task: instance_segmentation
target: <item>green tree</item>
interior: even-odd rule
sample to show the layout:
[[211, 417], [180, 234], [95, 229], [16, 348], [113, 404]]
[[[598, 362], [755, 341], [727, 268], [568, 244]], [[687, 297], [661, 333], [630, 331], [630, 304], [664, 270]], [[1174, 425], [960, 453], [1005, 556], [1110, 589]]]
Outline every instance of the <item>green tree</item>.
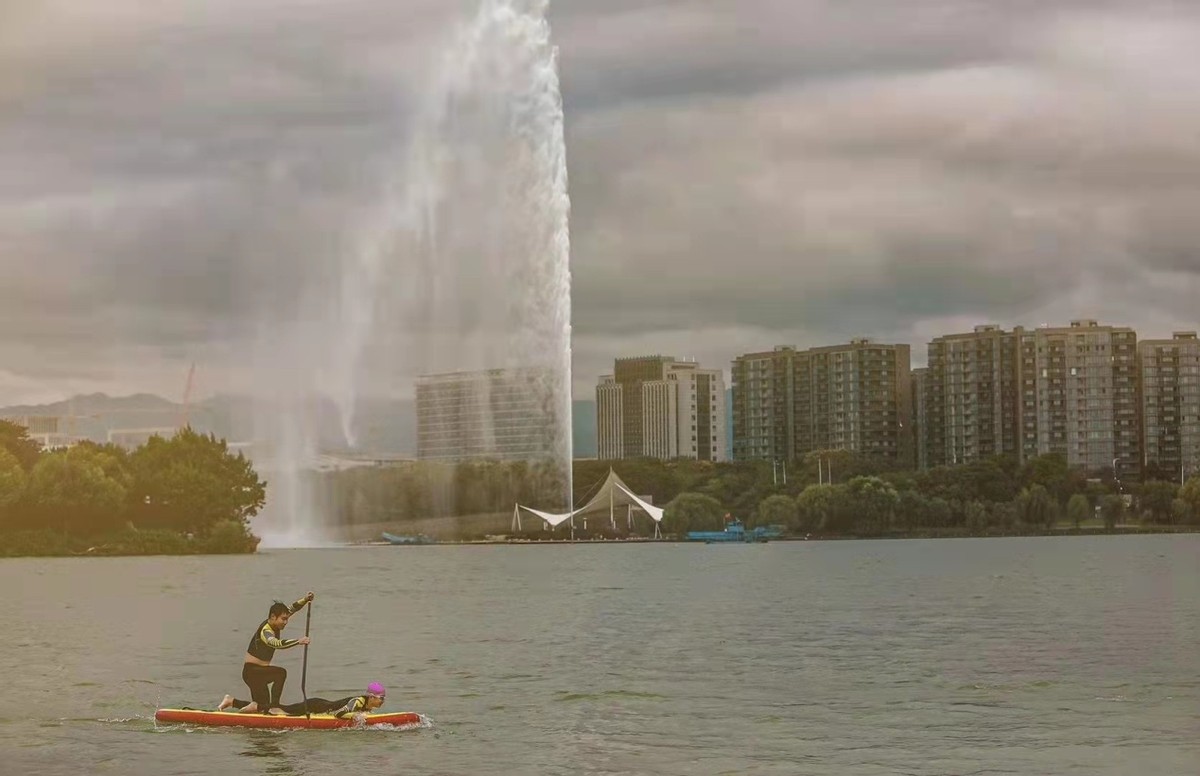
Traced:
[[988, 528], [989, 516], [987, 508], [983, 502], [979, 500], [974, 500], [964, 504], [964, 524], [973, 531], [980, 531]]
[[125, 523], [128, 474], [112, 456], [86, 447], [75, 448], [43, 454], [29, 477], [26, 494], [28, 503], [48, 525], [83, 534], [96, 534]]
[[248, 532], [244, 523], [236, 520], [222, 520], [215, 524], [201, 546], [206, 552], [216, 554], [230, 554], [254, 552], [260, 540]]
[[1049, 527], [1055, 518], [1057, 505], [1045, 486], [1041, 484], [1033, 484], [1027, 488], [1017, 497], [1018, 509], [1021, 520], [1028, 525], [1033, 525]]
[[1109, 494], [1101, 499], [1101, 513], [1106, 530], [1112, 531], [1124, 515], [1126, 510], [1126, 506], [1124, 500], [1121, 496]]
[[947, 528], [950, 523], [950, 503], [945, 499], [925, 495], [917, 491], [900, 491], [899, 496], [899, 503], [896, 507], [896, 523], [902, 528], [910, 529], [925, 528]]
[[847, 484], [847, 493], [858, 522], [862, 527], [877, 531], [885, 531], [890, 529], [895, 511], [899, 503], [899, 495], [891, 484], [876, 476], [853, 477]]
[[1183, 486], [1181, 486], [1178, 492], [1178, 498], [1184, 502], [1190, 510], [1194, 519], [1200, 519], [1200, 475], [1189, 478]]
[[1017, 484], [1003, 456], [993, 456], [958, 466], [937, 467], [921, 474], [917, 481], [917, 486], [925, 495], [952, 501], [969, 502], [977, 500], [993, 502], [1011, 500], [1017, 494]]
[[1172, 507], [1173, 523], [1181, 525], [1200, 523], [1200, 513], [1194, 514], [1187, 502], [1181, 498], [1176, 498], [1173, 503]]
[[782, 525], [790, 529], [796, 526], [798, 518], [798, 511], [795, 499], [781, 494], [776, 494], [768, 497], [760, 503], [753, 520], [754, 526]]
[[17, 503], [24, 493], [27, 481], [27, 476], [18, 458], [6, 449], [0, 447], [0, 513]]
[[896, 510], [896, 521], [898, 526], [909, 530], [930, 525], [929, 520], [929, 498], [915, 489], [899, 491], [899, 503]]
[[834, 519], [834, 512], [837, 506], [839, 490], [842, 486], [826, 485], [810, 485], [799, 494], [796, 500], [798, 522], [797, 529], [810, 531], [825, 530], [830, 526]]
[[1072, 472], [1064, 455], [1056, 453], [1031, 458], [1023, 467], [1019, 476], [1026, 489], [1039, 485], [1055, 498], [1061, 501], [1069, 497], [1072, 486]]
[[[877, 476], [897, 469], [896, 464], [884, 457], [854, 452], [842, 449], [812, 451], [798, 461], [795, 466], [797, 478], [808, 484], [818, 483], [818, 476], [823, 484], [844, 483], [858, 476]], [[770, 468], [769, 462], [766, 468], [769, 476]]]
[[41, 454], [41, 449], [37, 442], [29, 438], [26, 428], [10, 421], [0, 420], [0, 449], [4, 449], [16, 458], [25, 472], [31, 472], [38, 461]]
[[1067, 517], [1077, 531], [1081, 527], [1081, 523], [1089, 518], [1092, 511], [1090, 503], [1085, 495], [1077, 493], [1070, 498], [1067, 507]]
[[1151, 521], [1161, 523], [1170, 523], [1172, 519], [1172, 506], [1180, 487], [1170, 482], [1158, 481], [1150, 481], [1142, 484], [1138, 490], [1137, 498], [1139, 509], [1148, 516]]
[[663, 523], [664, 528], [670, 533], [682, 536], [689, 531], [723, 530], [725, 511], [720, 502], [710, 496], [699, 493], [690, 492], [681, 494], [669, 502], [665, 508]]
[[139, 523], [205, 534], [221, 520], [234, 520], [246, 525], [265, 503], [265, 482], [261, 481], [249, 461], [241, 453], [231, 454], [225, 442], [210, 435], [201, 435], [186, 427], [169, 440], [153, 437], [130, 457], [134, 473], [133, 498]]

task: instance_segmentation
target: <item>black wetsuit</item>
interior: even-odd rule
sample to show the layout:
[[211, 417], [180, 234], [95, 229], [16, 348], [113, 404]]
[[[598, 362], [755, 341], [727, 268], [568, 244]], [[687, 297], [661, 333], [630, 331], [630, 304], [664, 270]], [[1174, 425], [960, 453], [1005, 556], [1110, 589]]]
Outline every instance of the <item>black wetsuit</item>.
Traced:
[[[328, 700], [321, 698], [309, 698], [307, 704], [307, 713], [314, 714], [327, 714], [331, 713], [339, 717], [366, 710], [367, 696], [351, 696], [335, 700]], [[303, 716], [306, 712], [305, 702], [298, 702], [279, 706], [287, 715], [296, 716]], [[249, 704], [249, 701], [235, 699], [232, 704], [232, 708], [240, 710]]]
[[[272, 708], [279, 706], [287, 674], [286, 670], [281, 667], [245, 662], [243, 666], [242, 677], [260, 711], [265, 712]], [[270, 626], [269, 620], [264, 620], [250, 640], [247, 651], [250, 655], [269, 663], [277, 649], [288, 649], [299, 644], [298, 639], [281, 639], [278, 632]], [[293, 603], [289, 609], [293, 615], [309, 602], [304, 598]]]

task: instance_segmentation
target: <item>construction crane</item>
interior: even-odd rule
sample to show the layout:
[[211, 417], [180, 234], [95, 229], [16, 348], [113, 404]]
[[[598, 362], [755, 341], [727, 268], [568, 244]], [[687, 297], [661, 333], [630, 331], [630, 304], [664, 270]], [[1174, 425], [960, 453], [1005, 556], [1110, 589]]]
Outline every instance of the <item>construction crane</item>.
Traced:
[[183, 395], [180, 413], [179, 424], [179, 428], [187, 428], [189, 423], [188, 417], [189, 413], [190, 400], [194, 381], [195, 365], [193, 361], [188, 372], [187, 378]]

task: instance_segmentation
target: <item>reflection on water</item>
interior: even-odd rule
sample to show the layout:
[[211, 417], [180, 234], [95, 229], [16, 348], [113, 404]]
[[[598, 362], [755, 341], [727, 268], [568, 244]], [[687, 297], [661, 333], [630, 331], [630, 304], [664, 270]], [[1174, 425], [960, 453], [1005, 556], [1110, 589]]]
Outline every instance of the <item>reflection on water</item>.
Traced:
[[247, 730], [247, 747], [240, 752], [241, 756], [253, 758], [263, 758], [269, 761], [261, 772], [273, 776], [296, 776], [297, 772], [293, 764], [292, 759], [284, 750], [282, 744], [285, 734], [277, 732], [258, 730]]

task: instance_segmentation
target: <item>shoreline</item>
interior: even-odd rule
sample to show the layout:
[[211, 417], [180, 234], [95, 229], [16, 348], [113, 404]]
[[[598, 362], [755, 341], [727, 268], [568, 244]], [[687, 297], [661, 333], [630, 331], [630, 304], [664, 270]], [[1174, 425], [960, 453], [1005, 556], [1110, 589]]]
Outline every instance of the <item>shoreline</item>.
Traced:
[[[1108, 530], [1101, 528], [1064, 529], [1051, 531], [1039, 530], [1017, 530], [1002, 532], [953, 532], [921, 531], [867, 536], [831, 535], [785, 536], [759, 542], [716, 542], [716, 544], [767, 544], [779, 542], [827, 542], [939, 539], [1057, 538], [1062, 537], [1200, 534], [1200, 526], [1141, 526], [1127, 525]], [[323, 549], [394, 547], [400, 549], [445, 546], [531, 546], [549, 547], [582, 545], [595, 546], [618, 546], [632, 544], [658, 544], [703, 545], [707, 542], [673, 538], [632, 537], [628, 538], [518, 539], [497, 537], [481, 539], [437, 540], [425, 544], [393, 545], [385, 541], [332, 542]], [[213, 552], [138, 552], [134, 553], [92, 552], [5, 554], [0, 549], [0, 560], [11, 558], [91, 558], [170, 557], [213, 555], [255, 555], [279, 550], [310, 549], [277, 547], [264, 549], [249, 553]]]
[[[899, 534], [869, 535], [828, 535], [784, 536], [756, 542], [712, 542], [716, 544], [764, 544], [780, 542], [807, 542], [937, 539], [1040, 538], [1083, 536], [1186, 534], [1200, 534], [1200, 526], [1120, 526], [1110, 530], [1099, 528], [1067, 529], [1051, 531], [1040, 530], [997, 532], [911, 532]], [[385, 541], [369, 541], [351, 542], [340, 546], [355, 547], [388, 547], [407, 548], [437, 546], [487, 545], [555, 546], [580, 544], [597, 545], [614, 545], [648, 543], [663, 544], [706, 544], [710, 542], [672, 538], [633, 537], [600, 539], [515, 539], [501, 538], [487, 539], [439, 540], [423, 544], [393, 545]]]

